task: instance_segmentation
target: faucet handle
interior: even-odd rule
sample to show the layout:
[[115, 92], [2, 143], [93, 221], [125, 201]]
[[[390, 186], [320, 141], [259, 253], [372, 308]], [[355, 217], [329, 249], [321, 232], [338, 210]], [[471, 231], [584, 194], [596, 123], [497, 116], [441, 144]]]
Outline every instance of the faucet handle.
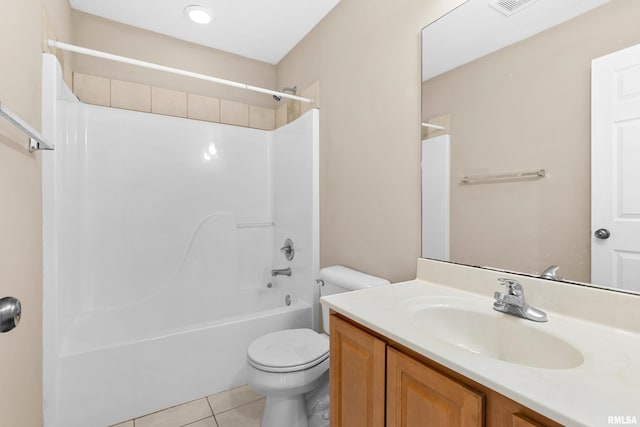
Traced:
[[521, 284], [517, 280], [505, 278], [498, 278], [499, 283], [507, 287], [509, 295], [520, 296], [524, 296], [524, 290]]
[[523, 302], [522, 298], [514, 295], [501, 293], [496, 291], [494, 294], [494, 300], [495, 298], [494, 307], [506, 304], [520, 308], [523, 307]]
[[294, 249], [290, 246], [288, 245], [280, 248], [280, 251], [285, 254], [288, 254], [292, 252], [293, 250]]
[[540, 277], [543, 278], [552, 280], [561, 281], [564, 279], [558, 275], [557, 272], [559, 268], [560, 267], [556, 265], [552, 265], [546, 269], [541, 273]]
[[295, 250], [293, 246], [293, 242], [291, 239], [287, 238], [284, 243], [284, 246], [281, 247], [280, 250], [285, 256], [285, 257], [289, 262], [293, 259], [295, 254]]

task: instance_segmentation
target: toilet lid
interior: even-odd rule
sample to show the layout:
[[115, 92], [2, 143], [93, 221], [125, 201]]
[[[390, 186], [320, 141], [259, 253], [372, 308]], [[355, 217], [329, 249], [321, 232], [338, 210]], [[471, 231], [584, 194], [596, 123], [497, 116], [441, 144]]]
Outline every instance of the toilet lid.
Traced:
[[289, 329], [267, 334], [256, 339], [249, 345], [247, 353], [250, 364], [259, 369], [274, 372], [295, 371], [310, 368], [329, 358], [329, 345], [328, 338], [310, 329]]

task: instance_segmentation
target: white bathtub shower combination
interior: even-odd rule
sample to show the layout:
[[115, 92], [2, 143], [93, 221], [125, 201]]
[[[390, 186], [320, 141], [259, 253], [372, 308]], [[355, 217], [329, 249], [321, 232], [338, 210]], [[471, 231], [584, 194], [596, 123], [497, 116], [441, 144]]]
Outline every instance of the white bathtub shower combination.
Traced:
[[[318, 268], [318, 111], [312, 110], [292, 124], [270, 132], [81, 104], [68, 95], [59, 80], [59, 66], [53, 57], [45, 54], [43, 133], [55, 136], [56, 151], [43, 154], [44, 244], [45, 275], [44, 308], [44, 389], [45, 425], [63, 427], [108, 425], [245, 383], [247, 344], [260, 335], [278, 329], [315, 326], [315, 279]], [[292, 238], [297, 255], [289, 262], [279, 251], [286, 238]], [[270, 277], [271, 268], [292, 267], [292, 277]], [[294, 303], [284, 304], [288, 294]]]

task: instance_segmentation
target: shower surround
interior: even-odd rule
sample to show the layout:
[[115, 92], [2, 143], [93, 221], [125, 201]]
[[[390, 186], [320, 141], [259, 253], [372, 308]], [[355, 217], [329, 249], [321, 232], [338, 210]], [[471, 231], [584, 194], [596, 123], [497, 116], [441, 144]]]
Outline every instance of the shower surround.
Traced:
[[[318, 268], [318, 111], [313, 109], [295, 122], [271, 132], [82, 104], [74, 98], [61, 81], [58, 63], [52, 55], [45, 55], [43, 81], [43, 132], [55, 141], [56, 151], [43, 154], [44, 276], [44, 398], [45, 425], [63, 427], [108, 425], [235, 386], [246, 383], [245, 355], [248, 344], [259, 335], [278, 329], [315, 326], [317, 300], [314, 283]], [[292, 238], [297, 253], [290, 262], [279, 251], [286, 238]], [[271, 277], [271, 268], [292, 267], [292, 277]], [[285, 305], [287, 294], [293, 302]]]

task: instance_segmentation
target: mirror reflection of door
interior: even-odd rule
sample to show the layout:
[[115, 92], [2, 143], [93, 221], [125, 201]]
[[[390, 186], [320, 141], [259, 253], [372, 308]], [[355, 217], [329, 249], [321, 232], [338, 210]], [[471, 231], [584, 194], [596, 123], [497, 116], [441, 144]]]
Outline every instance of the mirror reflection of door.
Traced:
[[593, 283], [608, 283], [617, 288], [633, 291], [640, 291], [640, 63], [640, 44], [596, 59], [592, 63], [592, 236], [591, 261], [592, 265], [591, 278]]

